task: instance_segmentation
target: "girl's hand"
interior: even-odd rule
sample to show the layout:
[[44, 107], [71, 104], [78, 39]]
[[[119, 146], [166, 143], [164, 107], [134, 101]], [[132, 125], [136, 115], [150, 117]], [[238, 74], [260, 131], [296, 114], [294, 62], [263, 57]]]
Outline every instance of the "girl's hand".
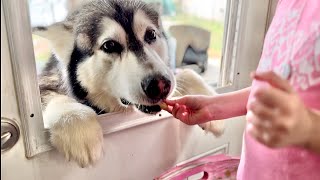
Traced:
[[163, 106], [163, 109], [167, 111], [173, 115], [176, 118], [180, 120], [184, 123], [188, 125], [193, 125], [203, 123], [209, 121], [211, 117], [211, 113], [209, 108], [208, 106], [209, 96], [195, 95], [191, 95], [189, 96], [185, 96], [181, 98], [169, 100], [165, 100], [165, 102], [167, 106]]
[[254, 93], [255, 100], [249, 104], [248, 108], [247, 119], [249, 123], [247, 127], [247, 132], [252, 135], [255, 139], [269, 147], [281, 147], [294, 145], [305, 146], [309, 141], [311, 137], [313, 122], [311, 111], [306, 108], [303, 103], [287, 81], [282, 79], [273, 72], [265, 72], [263, 73], [252, 73], [252, 77], [257, 80], [266, 82], [271, 85], [269, 88], [259, 89]]
[[227, 119], [232, 117], [241, 116], [245, 115], [247, 111], [246, 106], [250, 92], [251, 88], [249, 87], [234, 92], [226, 93], [213, 96], [195, 95], [185, 96], [177, 99], [169, 100], [165, 100], [165, 104], [160, 105], [162, 108], [172, 114], [175, 118], [179, 119], [186, 124], [191, 125], [199, 124], [207, 122], [213, 120], [220, 120]]

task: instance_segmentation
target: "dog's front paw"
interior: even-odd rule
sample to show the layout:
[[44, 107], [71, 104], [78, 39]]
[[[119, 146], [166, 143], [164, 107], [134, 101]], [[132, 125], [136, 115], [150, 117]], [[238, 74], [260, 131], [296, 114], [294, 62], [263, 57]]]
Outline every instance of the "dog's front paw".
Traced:
[[[77, 103], [70, 103], [63, 112], [62, 108], [57, 106], [55, 110], [56, 114], [51, 113], [51, 117], [48, 117], [48, 113], [46, 114], [48, 118], [52, 118], [52, 116], [57, 115], [58, 120], [51, 124], [50, 131], [50, 140], [52, 145], [59, 151], [63, 153], [68, 160], [74, 160], [82, 167], [86, 167], [95, 163], [99, 160], [103, 153], [103, 136], [102, 129], [100, 125], [97, 120], [97, 116], [94, 111], [90, 108], [81, 104]], [[57, 110], [57, 108], [61, 109], [59, 113]]]
[[199, 124], [200, 127], [207, 132], [211, 132], [213, 134], [217, 137], [221, 136], [223, 133], [225, 129], [224, 121], [222, 120], [218, 120], [214, 121], [210, 121], [202, 124]]

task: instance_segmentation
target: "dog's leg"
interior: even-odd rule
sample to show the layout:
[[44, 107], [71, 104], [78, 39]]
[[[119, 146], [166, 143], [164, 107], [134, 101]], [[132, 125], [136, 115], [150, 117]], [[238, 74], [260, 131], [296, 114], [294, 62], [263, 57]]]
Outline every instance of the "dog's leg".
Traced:
[[[204, 81], [202, 77], [192, 70], [188, 69], [184, 69], [176, 75], [177, 86], [173, 96], [195, 95], [207, 95], [212, 96], [216, 94], [216, 92]], [[224, 121], [220, 120], [218, 121], [210, 121], [206, 123], [200, 124], [199, 125], [200, 127], [206, 131], [208, 131], [212, 132], [215, 136], [219, 136], [223, 133], [224, 129]]]
[[61, 95], [53, 93], [51, 96], [43, 113], [45, 127], [49, 129], [50, 133], [50, 140], [53, 146], [59, 151], [63, 153], [68, 160], [72, 159], [76, 161], [81, 167], [86, 167], [91, 164], [93, 164], [102, 156], [103, 152], [103, 136], [102, 129], [99, 124], [97, 120], [97, 116], [93, 109], [89, 107], [79, 103], [75, 100], [65, 95]]

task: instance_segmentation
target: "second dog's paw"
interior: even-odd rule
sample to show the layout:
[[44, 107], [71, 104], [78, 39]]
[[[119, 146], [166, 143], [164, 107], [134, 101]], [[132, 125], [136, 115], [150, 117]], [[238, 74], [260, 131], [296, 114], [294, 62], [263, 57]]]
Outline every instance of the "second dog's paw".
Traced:
[[78, 108], [71, 111], [66, 111], [60, 115], [59, 120], [50, 127], [50, 140], [52, 145], [59, 151], [63, 153], [68, 160], [74, 160], [82, 167], [86, 167], [95, 163], [102, 157], [103, 153], [103, 136], [102, 129], [100, 125], [97, 120], [97, 117], [93, 110], [81, 104], [77, 104]]
[[225, 128], [224, 125], [224, 121], [222, 120], [218, 120], [220, 121], [211, 121], [201, 124], [199, 124], [200, 127], [207, 132], [211, 132], [212, 133], [217, 137], [221, 136], [223, 133]]

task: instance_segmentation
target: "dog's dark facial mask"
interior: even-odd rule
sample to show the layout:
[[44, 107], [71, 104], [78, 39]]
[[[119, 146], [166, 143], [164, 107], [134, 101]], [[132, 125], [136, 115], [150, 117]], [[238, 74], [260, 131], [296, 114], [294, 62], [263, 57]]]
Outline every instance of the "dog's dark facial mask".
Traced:
[[140, 110], [142, 112], [149, 114], [155, 114], [161, 111], [161, 107], [158, 105], [151, 105], [149, 106], [145, 105], [133, 104], [125, 99], [121, 98], [121, 100], [122, 104], [127, 105], [135, 105], [139, 111]]

